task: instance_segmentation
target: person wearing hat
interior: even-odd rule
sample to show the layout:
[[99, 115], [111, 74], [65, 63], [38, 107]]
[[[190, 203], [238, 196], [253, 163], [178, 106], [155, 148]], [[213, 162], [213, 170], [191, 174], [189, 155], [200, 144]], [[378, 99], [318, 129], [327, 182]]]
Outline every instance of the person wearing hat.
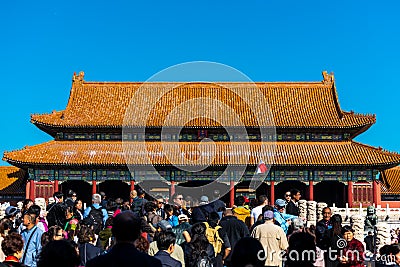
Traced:
[[7, 218], [11, 223], [11, 229], [7, 229], [9, 230], [9, 233], [18, 231], [17, 230], [17, 215], [20, 215], [20, 210], [17, 208], [13, 206], [8, 206], [5, 211], [5, 218]]
[[179, 245], [186, 241], [186, 242], [190, 242], [190, 236], [189, 234], [191, 226], [189, 223], [189, 219], [187, 215], [183, 214], [180, 214], [178, 217], [178, 225], [172, 228], [172, 232], [174, 232], [176, 236], [176, 243]]
[[192, 224], [199, 222], [206, 222], [208, 219], [210, 213], [216, 211], [214, 208], [214, 205], [211, 203], [209, 203], [209, 200], [207, 196], [203, 195], [200, 199], [199, 206], [193, 208], [192, 213], [191, 220], [192, 218]]
[[286, 201], [282, 199], [278, 199], [275, 201], [274, 216], [276, 223], [280, 225], [286, 235], [288, 232], [289, 227], [291, 223], [291, 220], [298, 217], [296, 216], [284, 213], [286, 202]]
[[234, 199], [234, 203], [235, 207], [233, 210], [233, 212], [238, 219], [242, 221], [249, 227], [250, 227], [250, 210], [244, 206], [245, 204], [246, 198], [243, 196], [238, 196]]
[[268, 210], [264, 212], [263, 216], [265, 223], [257, 226], [254, 228], [251, 234], [252, 237], [260, 241], [264, 250], [268, 252], [265, 263], [265, 266], [282, 266], [282, 252], [287, 249], [289, 245], [287, 240], [286, 235], [282, 228], [274, 224], [274, 211]]

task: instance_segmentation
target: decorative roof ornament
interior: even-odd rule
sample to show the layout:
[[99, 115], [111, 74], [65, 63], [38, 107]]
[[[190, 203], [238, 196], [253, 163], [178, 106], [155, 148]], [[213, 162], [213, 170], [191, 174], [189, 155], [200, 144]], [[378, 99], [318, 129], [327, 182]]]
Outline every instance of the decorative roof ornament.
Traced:
[[325, 84], [335, 83], [334, 82], [334, 74], [332, 71], [329, 75], [327, 71], [323, 71], [322, 73], [323, 77], [323, 81], [321, 81]]
[[75, 84], [75, 82], [83, 83], [84, 81], [84, 72], [82, 71], [78, 73], [80, 74], [78, 75], [77, 76], [76, 72], [74, 72], [72, 80]]

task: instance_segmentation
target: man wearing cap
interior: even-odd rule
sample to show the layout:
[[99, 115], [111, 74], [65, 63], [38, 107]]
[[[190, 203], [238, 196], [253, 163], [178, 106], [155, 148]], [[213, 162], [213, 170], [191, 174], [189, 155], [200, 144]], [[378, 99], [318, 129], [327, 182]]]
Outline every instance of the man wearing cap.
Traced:
[[189, 225], [189, 220], [188, 216], [184, 214], [180, 214], [178, 217], [178, 225], [172, 228], [172, 232], [174, 232], [176, 236], [176, 243], [179, 245], [186, 241], [189, 242], [190, 240], [190, 236], [189, 234], [191, 227], [190, 223]]
[[265, 266], [282, 266], [282, 260], [284, 252], [288, 247], [288, 242], [285, 234], [282, 228], [274, 224], [274, 214], [271, 210], [266, 210], [263, 215], [265, 223], [257, 226], [252, 230], [251, 236], [259, 240], [263, 247], [265, 252], [266, 259]]
[[209, 203], [208, 197], [204, 195], [205, 196], [201, 196], [199, 204], [199, 206], [194, 208], [193, 209], [191, 219], [192, 217], [192, 224], [199, 222], [205, 222], [208, 220], [209, 216], [210, 213], [216, 211], [214, 208], [214, 205], [211, 203]]
[[277, 199], [275, 202], [274, 215], [275, 221], [280, 225], [286, 235], [288, 232], [288, 230], [292, 219], [297, 218], [297, 216], [292, 215], [284, 213], [286, 203], [285, 200], [281, 199]]

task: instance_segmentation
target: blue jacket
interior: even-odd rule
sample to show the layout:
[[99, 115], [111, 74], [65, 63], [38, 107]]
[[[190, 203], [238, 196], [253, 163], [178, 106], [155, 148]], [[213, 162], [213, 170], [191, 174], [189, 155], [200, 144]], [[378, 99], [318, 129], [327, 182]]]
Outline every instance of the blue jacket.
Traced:
[[162, 267], [180, 267], [183, 265], [179, 261], [171, 257], [169, 253], [165, 251], [159, 251], [153, 256], [157, 259], [161, 261]]
[[286, 234], [288, 233], [289, 224], [288, 224], [287, 220], [291, 220], [295, 218], [297, 218], [298, 217], [293, 215], [282, 213], [280, 213], [275, 207], [274, 210], [274, 217], [275, 221], [279, 224]]
[[[21, 232], [21, 235], [23, 239], [24, 243], [24, 253], [26, 253], [25, 261], [23, 262], [22, 262], [23, 258], [22, 257], [20, 261], [25, 264], [27, 266], [32, 267], [36, 267], [37, 265], [37, 260], [42, 247], [41, 244], [41, 239], [43, 232], [43, 231], [36, 226], [35, 226], [29, 230], [25, 229]], [[30, 240], [31, 234], [32, 236], [30, 242], [26, 248], [29, 238]]]

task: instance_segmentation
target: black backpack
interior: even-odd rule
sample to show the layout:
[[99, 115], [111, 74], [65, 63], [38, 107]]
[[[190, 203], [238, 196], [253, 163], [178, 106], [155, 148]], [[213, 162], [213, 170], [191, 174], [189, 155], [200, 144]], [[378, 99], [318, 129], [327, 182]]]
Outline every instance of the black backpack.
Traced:
[[211, 258], [208, 256], [206, 251], [202, 251], [198, 257], [197, 258], [194, 266], [197, 267], [213, 267], [213, 264]]
[[97, 209], [93, 206], [91, 206], [91, 209], [88, 215], [84, 220], [84, 224], [91, 226], [96, 234], [100, 234], [99, 233], [103, 228], [103, 217], [102, 206], [101, 206]]
[[132, 211], [136, 214], [141, 217], [144, 215], [143, 208], [144, 210], [144, 199], [140, 198], [135, 198], [132, 203], [131, 207], [131, 211]]

